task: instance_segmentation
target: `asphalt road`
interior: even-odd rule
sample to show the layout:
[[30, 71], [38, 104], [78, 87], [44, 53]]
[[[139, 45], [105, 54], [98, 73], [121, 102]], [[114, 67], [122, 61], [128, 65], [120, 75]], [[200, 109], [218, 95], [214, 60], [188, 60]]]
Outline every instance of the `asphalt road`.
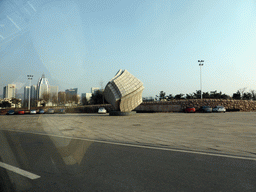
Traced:
[[[247, 159], [242, 157], [225, 157], [212, 154], [191, 153], [187, 151], [174, 151], [170, 148], [161, 148], [147, 147], [140, 145], [135, 146], [128, 144], [127, 145], [115, 143], [101, 142], [84, 139], [76, 139], [63, 136], [55, 136], [16, 132], [14, 131], [0, 131], [0, 191], [111, 191], [256, 191], [256, 161]], [[11, 172], [7, 165], [13, 166]]]

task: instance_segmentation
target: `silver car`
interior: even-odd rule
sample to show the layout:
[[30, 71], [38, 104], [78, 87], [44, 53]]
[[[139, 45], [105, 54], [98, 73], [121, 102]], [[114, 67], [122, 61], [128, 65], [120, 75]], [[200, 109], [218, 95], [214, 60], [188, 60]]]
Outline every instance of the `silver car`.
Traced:
[[201, 112], [208, 112], [209, 113], [213, 111], [211, 107], [209, 106], [202, 106], [200, 109]]
[[213, 108], [212, 111], [215, 112], [224, 112], [225, 114], [226, 110], [225, 107], [221, 106], [217, 106]]
[[47, 113], [50, 114], [54, 114], [54, 109], [48, 109]]
[[36, 110], [30, 110], [30, 114], [36, 114], [37, 113]]
[[98, 111], [99, 114], [106, 114], [107, 112], [107, 111], [104, 107], [100, 107]]

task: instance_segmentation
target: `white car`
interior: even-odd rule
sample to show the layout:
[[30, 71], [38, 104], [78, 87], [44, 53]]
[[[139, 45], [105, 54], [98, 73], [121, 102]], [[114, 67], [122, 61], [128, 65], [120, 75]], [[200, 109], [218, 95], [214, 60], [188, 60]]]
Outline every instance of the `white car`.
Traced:
[[107, 112], [107, 111], [104, 107], [100, 107], [98, 111], [99, 114], [106, 114]]
[[213, 112], [224, 112], [225, 113], [226, 111], [225, 107], [221, 106], [217, 106], [213, 108], [212, 111]]
[[36, 110], [30, 110], [30, 114], [36, 114]]

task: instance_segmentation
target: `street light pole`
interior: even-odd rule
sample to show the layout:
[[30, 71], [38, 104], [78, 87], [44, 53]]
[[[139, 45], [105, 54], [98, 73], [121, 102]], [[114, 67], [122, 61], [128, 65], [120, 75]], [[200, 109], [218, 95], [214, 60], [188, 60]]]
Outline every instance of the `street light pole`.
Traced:
[[200, 90], [201, 94], [200, 92], [201, 96], [201, 100], [202, 98], [202, 72], [201, 68], [203, 65], [204, 60], [198, 60], [200, 68]]
[[28, 110], [30, 110], [30, 97], [31, 85], [31, 81], [33, 77], [33, 75], [27, 75], [29, 82], [30, 82], [29, 87], [29, 92], [28, 105]]

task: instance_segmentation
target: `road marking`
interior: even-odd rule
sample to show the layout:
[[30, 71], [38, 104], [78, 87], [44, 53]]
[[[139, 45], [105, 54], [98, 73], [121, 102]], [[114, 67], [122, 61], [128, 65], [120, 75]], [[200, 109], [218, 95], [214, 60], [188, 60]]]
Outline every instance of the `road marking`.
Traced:
[[26, 177], [33, 180], [36, 179], [40, 178], [42, 176], [39, 176], [35, 174], [29, 172], [21, 169], [17, 167], [1, 162], [0, 163], [0, 167], [7, 169], [7, 170], [12, 171], [16, 173]]
[[[247, 160], [251, 160], [256, 161], [256, 158], [239, 156], [231, 155], [220, 154], [208, 152], [192, 151], [180, 149], [166, 148], [162, 147], [158, 147], [142, 145], [135, 144], [121, 143], [113, 142], [109, 141], [105, 141], [90, 139], [74, 137], [58, 135], [49, 134], [45, 133], [38, 133], [25, 131], [19, 130], [5, 130], [6, 131], [19, 132], [23, 133], [27, 133], [37, 135], [47, 136], [63, 138], [70, 139], [75, 139], [93, 142], [98, 143], [110, 144], [115, 145], [119, 145], [123, 146], [140, 148], [151, 149], [167, 151], [172, 151], [177, 152], [188, 153], [204, 155], [220, 157], [230, 158]], [[3, 130], [5, 129], [1, 129]]]

